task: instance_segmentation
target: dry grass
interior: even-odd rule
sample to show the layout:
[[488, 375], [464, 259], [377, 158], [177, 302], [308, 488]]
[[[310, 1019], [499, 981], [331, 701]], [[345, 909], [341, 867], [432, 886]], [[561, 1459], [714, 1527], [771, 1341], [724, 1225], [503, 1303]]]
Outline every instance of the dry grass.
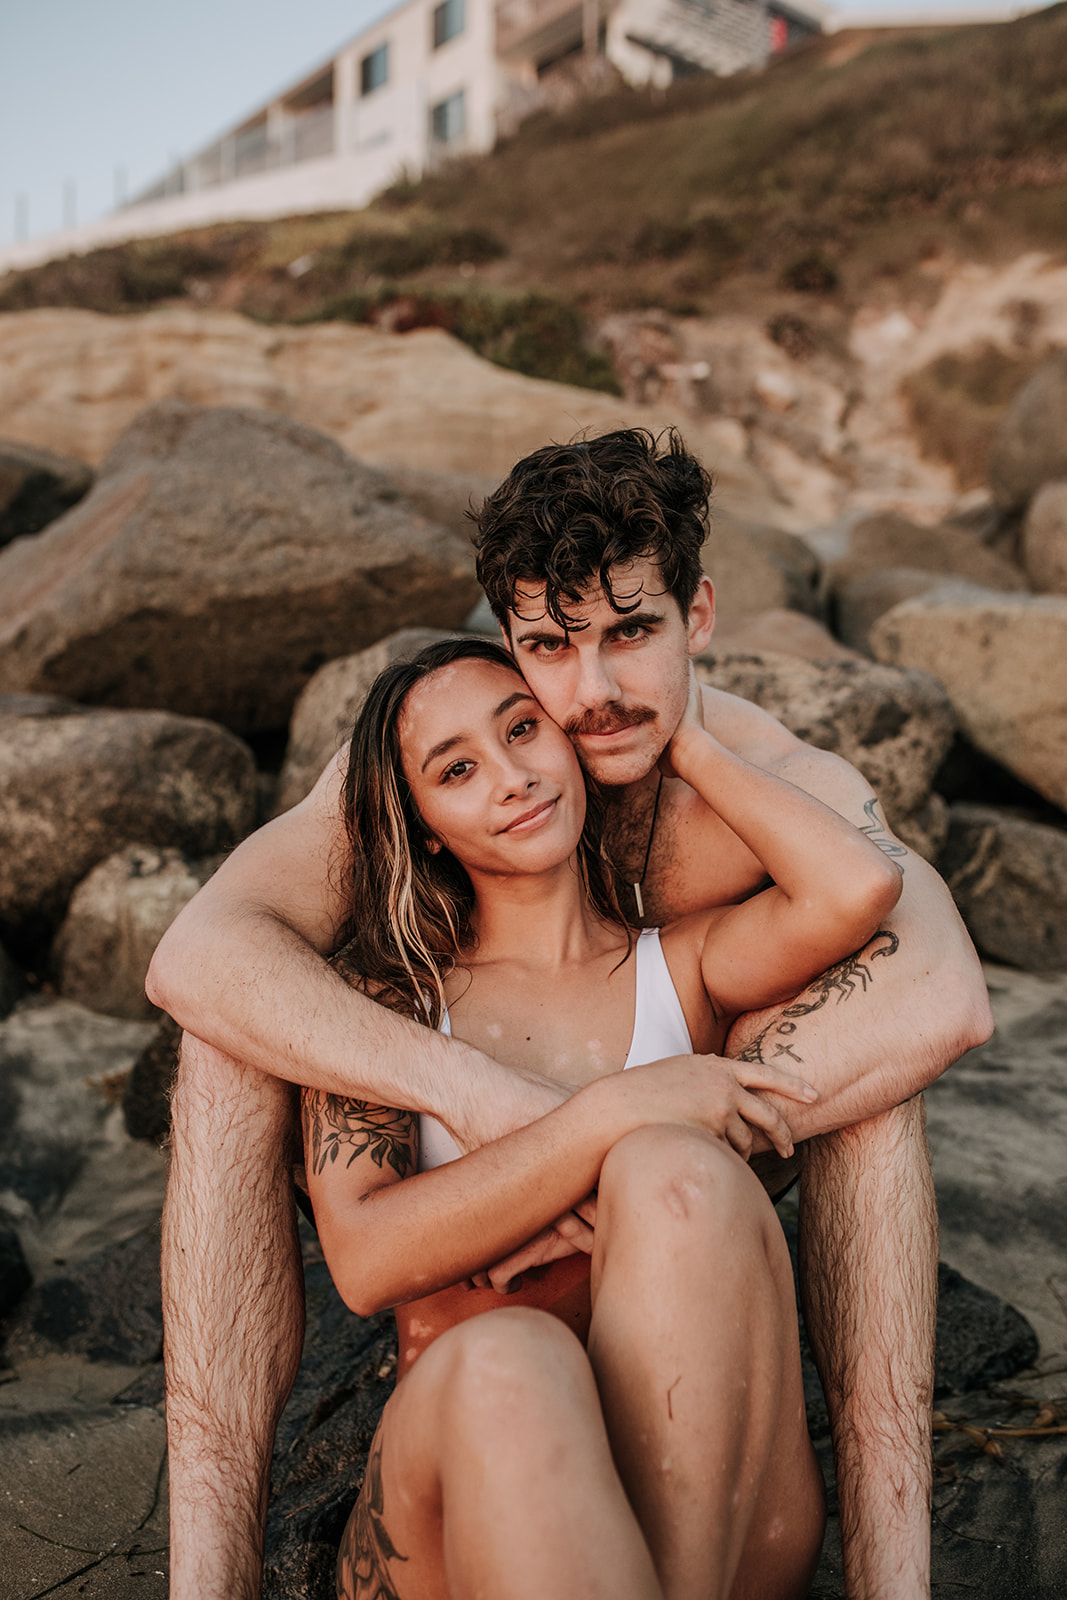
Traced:
[[[380, 317], [398, 300], [414, 301], [416, 317], [440, 321], [492, 357], [525, 370], [597, 385], [612, 381], [579, 316], [651, 306], [692, 313], [711, 311], [746, 285], [778, 315], [784, 294], [796, 314], [806, 296], [847, 307], [885, 275], [922, 282], [921, 261], [940, 252], [992, 260], [1025, 248], [1067, 248], [1067, 3], [1009, 24], [816, 40], [758, 75], [684, 80], [664, 95], [620, 89], [558, 115], [537, 117], [491, 154], [394, 187], [364, 211], [208, 229], [101, 251], [8, 277], [0, 286], [0, 311], [64, 303], [117, 313], [186, 297], [281, 320], [340, 315]], [[938, 418], [942, 398], [967, 392], [954, 375], [917, 378], [913, 402], [953, 460], [978, 460], [983, 423], [976, 412], [968, 444], [950, 440]]]

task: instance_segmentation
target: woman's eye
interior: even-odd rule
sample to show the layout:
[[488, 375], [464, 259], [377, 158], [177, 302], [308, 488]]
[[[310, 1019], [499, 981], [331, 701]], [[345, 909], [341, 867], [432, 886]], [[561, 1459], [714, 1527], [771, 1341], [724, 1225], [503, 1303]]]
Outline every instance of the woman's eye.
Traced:
[[455, 778], [463, 778], [471, 768], [473, 764], [469, 761], [464, 760], [455, 762], [442, 773], [442, 781], [447, 782]]
[[521, 737], [533, 730], [537, 725], [538, 719], [532, 716], [522, 719], [514, 725], [510, 731], [509, 737], [513, 739], [519, 737]]

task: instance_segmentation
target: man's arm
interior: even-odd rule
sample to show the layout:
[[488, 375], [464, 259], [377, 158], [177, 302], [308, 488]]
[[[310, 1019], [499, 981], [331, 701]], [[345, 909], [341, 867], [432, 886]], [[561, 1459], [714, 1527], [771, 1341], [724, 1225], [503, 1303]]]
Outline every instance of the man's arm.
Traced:
[[192, 1035], [250, 1066], [300, 1085], [436, 1115], [466, 1150], [528, 1123], [558, 1105], [567, 1090], [542, 1078], [504, 1068], [468, 1045], [418, 1025], [382, 1007], [350, 986], [324, 959], [336, 943], [346, 915], [343, 875], [348, 844], [341, 817], [340, 795], [345, 759], [344, 751], [326, 769], [312, 793], [292, 811], [266, 825], [241, 844], [171, 926], [154, 955], [146, 985], [148, 996]]
[[807, 747], [770, 719], [774, 733], [762, 728], [761, 764], [822, 800], [855, 824], [903, 870], [902, 896], [880, 931], [863, 949], [834, 967], [789, 1004], [741, 1018], [731, 1031], [726, 1054], [790, 1067], [815, 1083], [820, 1099], [811, 1106], [781, 1106], [797, 1141], [853, 1124], [897, 1105], [924, 1089], [968, 1049], [988, 1039], [993, 1020], [979, 961], [947, 889], [935, 870], [893, 836], [871, 787], [850, 765], [834, 755]]

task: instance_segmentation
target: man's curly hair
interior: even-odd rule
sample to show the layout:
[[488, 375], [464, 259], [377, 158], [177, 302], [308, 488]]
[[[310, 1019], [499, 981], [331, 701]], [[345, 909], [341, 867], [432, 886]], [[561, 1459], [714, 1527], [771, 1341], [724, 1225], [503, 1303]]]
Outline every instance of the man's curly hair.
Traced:
[[575, 623], [567, 608], [581, 605], [584, 592], [599, 582], [614, 610], [622, 615], [637, 609], [642, 600], [615, 595], [608, 577], [613, 567], [644, 557], [658, 562], [666, 588], [686, 617], [702, 576], [700, 553], [707, 531], [708, 502], [713, 481], [673, 428], [658, 436], [645, 429], [620, 430], [563, 445], [548, 445], [519, 461], [499, 488], [471, 516], [476, 526], [477, 574], [493, 612], [507, 631], [518, 584], [545, 586], [547, 613], [558, 626], [575, 632]]

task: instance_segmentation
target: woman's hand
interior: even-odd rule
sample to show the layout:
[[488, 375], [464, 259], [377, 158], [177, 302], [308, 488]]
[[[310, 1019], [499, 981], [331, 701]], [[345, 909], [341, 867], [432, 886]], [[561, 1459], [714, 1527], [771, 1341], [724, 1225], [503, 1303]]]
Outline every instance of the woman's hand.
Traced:
[[683, 749], [687, 741], [695, 734], [702, 736], [706, 733], [703, 720], [703, 696], [701, 686], [697, 678], [694, 665], [691, 659], [689, 665], [689, 685], [687, 703], [679, 723], [657, 763], [663, 776], [670, 778], [682, 776], [677, 767], [675, 758]]
[[502, 1294], [512, 1293], [519, 1287], [522, 1273], [527, 1270], [552, 1263], [578, 1253], [592, 1254], [596, 1214], [596, 1196], [591, 1194], [584, 1202], [562, 1216], [515, 1252], [484, 1271], [476, 1274], [470, 1280], [475, 1287], [483, 1288], [492, 1287]]
[[788, 1070], [758, 1062], [730, 1061], [716, 1055], [680, 1055], [614, 1075], [609, 1080], [626, 1102], [626, 1112], [639, 1118], [638, 1125], [672, 1122], [691, 1123], [722, 1138], [747, 1161], [752, 1149], [754, 1127], [761, 1130], [783, 1159], [793, 1155], [793, 1140], [789, 1126], [779, 1111], [753, 1091], [768, 1090], [805, 1105], [819, 1098], [814, 1087]]

